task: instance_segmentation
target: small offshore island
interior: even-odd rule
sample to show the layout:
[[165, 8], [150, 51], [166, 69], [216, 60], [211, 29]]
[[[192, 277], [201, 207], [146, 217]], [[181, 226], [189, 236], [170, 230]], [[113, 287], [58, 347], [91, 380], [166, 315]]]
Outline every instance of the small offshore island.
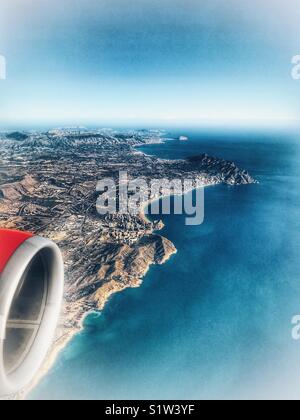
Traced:
[[[185, 160], [164, 160], [149, 156], [138, 151], [137, 147], [164, 141], [164, 133], [157, 130], [147, 130], [120, 132], [111, 130], [59, 129], [46, 132], [18, 133], [0, 133], [1, 162], [0, 167], [0, 227], [30, 231], [55, 241], [63, 252], [66, 270], [66, 286], [64, 307], [55, 342], [43, 369], [31, 388], [50, 367], [58, 353], [74, 335], [81, 330], [84, 317], [92, 311], [101, 311], [110, 296], [129, 287], [138, 287], [152, 264], [162, 264], [176, 252], [175, 246], [167, 239], [155, 233], [164, 226], [161, 221], [151, 222], [142, 214], [136, 216], [120, 214], [101, 216], [96, 211], [97, 194], [96, 189], [97, 181], [104, 178], [117, 179], [119, 171], [127, 171], [131, 178], [160, 179], [188, 178], [200, 181], [203, 186], [222, 184], [233, 185], [244, 185], [256, 182], [247, 171], [238, 168], [234, 163], [205, 154]], [[24, 394], [15, 396], [21, 399], [29, 390], [25, 390]], [[159, 200], [161, 195], [148, 200]]]

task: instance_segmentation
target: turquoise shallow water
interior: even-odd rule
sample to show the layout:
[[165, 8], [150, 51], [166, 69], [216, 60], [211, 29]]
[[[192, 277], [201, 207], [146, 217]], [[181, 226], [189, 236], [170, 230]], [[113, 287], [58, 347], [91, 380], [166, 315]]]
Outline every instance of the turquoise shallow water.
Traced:
[[259, 185], [236, 187], [218, 186], [205, 189], [205, 223], [196, 227], [184, 226], [184, 216], [162, 216], [166, 226], [162, 234], [174, 242], [179, 252], [164, 265], [152, 268], [139, 289], [128, 290], [113, 297], [101, 315], [92, 315], [87, 318], [84, 331], [75, 338], [60, 355], [54, 367], [31, 394], [30, 399], [93, 399], [196, 398], [300, 398], [300, 343], [291, 339], [291, 320], [294, 314], [300, 314], [300, 214], [300, 148], [294, 135], [263, 133], [251, 134], [227, 133], [206, 133], [189, 131], [190, 141], [186, 143], [174, 141], [162, 145], [148, 146], [143, 151], [165, 158], [180, 158], [205, 152], [234, 161], [247, 169], [260, 181]]

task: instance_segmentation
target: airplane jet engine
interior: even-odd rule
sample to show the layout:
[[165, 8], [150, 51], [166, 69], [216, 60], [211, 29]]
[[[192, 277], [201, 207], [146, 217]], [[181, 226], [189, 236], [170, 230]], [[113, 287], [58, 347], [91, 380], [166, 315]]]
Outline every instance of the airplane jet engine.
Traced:
[[31, 382], [41, 366], [45, 358], [53, 340], [61, 309], [64, 284], [64, 270], [62, 257], [59, 248], [51, 241], [31, 234], [10, 230], [0, 230], [0, 397], [16, 393]]

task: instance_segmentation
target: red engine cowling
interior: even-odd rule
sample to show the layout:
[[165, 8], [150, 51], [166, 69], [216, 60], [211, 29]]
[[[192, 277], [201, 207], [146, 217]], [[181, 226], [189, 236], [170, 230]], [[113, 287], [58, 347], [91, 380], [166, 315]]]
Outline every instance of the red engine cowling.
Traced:
[[10, 230], [1, 229], [0, 232], [0, 274], [3, 271], [8, 261], [13, 255], [19, 246], [28, 239], [34, 236], [30, 233]]
[[17, 231], [0, 229], [0, 396], [16, 393], [28, 384], [35, 376], [44, 360], [51, 345], [61, 310], [64, 284], [64, 272], [62, 256], [57, 245], [46, 239], [27, 233]]

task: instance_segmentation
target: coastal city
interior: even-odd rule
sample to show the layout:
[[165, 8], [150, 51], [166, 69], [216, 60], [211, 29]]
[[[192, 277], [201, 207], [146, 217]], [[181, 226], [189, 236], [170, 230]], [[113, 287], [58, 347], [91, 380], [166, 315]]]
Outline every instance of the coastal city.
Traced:
[[[234, 163], [203, 155], [185, 160], [164, 160], [149, 156], [139, 151], [139, 147], [173, 140], [165, 140], [166, 133], [158, 130], [150, 130], [118, 132], [107, 129], [90, 131], [80, 128], [76, 129], [58, 129], [45, 132], [23, 132], [1, 133], [0, 140], [1, 163], [0, 168], [0, 228], [18, 229], [35, 233], [55, 241], [63, 252], [67, 276], [66, 283], [64, 310], [53, 351], [57, 352], [81, 327], [83, 318], [92, 310], [101, 310], [111, 295], [130, 287], [138, 287], [152, 264], [162, 264], [176, 252], [175, 245], [158, 233], [164, 226], [158, 215], [157, 220], [151, 221], [143, 214], [99, 214], [96, 205], [99, 194], [96, 187], [99, 180], [106, 178], [117, 180], [120, 171], [126, 171], [131, 178], [158, 179], [167, 180], [188, 178], [203, 186], [219, 184], [238, 185], [256, 183], [249, 173], [238, 168]], [[164, 191], [158, 191], [156, 197], [148, 197], [153, 201], [163, 197]], [[142, 209], [147, 203], [141, 203]]]

